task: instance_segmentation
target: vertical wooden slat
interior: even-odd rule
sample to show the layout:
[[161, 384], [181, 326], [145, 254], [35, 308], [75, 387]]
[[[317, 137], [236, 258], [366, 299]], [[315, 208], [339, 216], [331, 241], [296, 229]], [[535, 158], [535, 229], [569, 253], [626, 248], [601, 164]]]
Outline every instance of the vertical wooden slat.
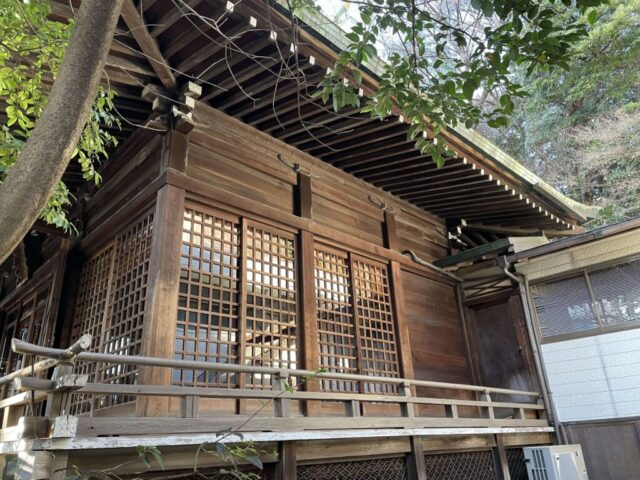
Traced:
[[[317, 370], [319, 365], [317, 311], [316, 296], [314, 282], [314, 245], [313, 234], [307, 231], [301, 231], [299, 238], [299, 287], [301, 294], [299, 323], [301, 336], [300, 343], [302, 347], [301, 357], [303, 361], [302, 369]], [[305, 415], [314, 416], [320, 414], [320, 402], [306, 401], [305, 406]], [[319, 381], [315, 379], [308, 379], [303, 386], [306, 391], [319, 391]]]
[[[171, 185], [166, 185], [158, 191], [154, 219], [154, 228], [150, 258], [150, 266], [142, 346], [142, 355], [164, 358], [172, 358], [174, 342], [180, 269], [180, 253], [185, 191]], [[146, 398], [142, 397], [137, 399], [136, 414], [140, 416], [160, 416], [167, 415], [169, 411], [169, 398]], [[169, 385], [171, 381], [171, 370], [166, 368], [142, 368], [140, 374], [140, 383], [145, 384]]]

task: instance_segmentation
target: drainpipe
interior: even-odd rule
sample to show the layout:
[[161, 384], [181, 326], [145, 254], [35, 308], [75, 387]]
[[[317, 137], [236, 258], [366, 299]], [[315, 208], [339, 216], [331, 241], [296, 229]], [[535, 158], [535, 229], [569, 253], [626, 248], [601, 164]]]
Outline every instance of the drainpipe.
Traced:
[[540, 346], [534, 328], [534, 323], [531, 314], [529, 298], [529, 285], [526, 276], [520, 273], [514, 274], [509, 271], [510, 263], [504, 255], [499, 260], [499, 264], [503, 265], [503, 271], [506, 276], [518, 283], [527, 330], [537, 372], [537, 375], [544, 403], [550, 410], [550, 422], [556, 433], [556, 437], [561, 444], [568, 444], [564, 430], [558, 421], [558, 414], [547, 381], [547, 376], [545, 367], [540, 354]]
[[432, 264], [420, 258], [416, 254], [413, 250], [406, 250], [402, 251], [402, 255], [409, 255], [413, 261], [417, 263], [441, 274], [446, 276], [454, 281], [462, 283], [464, 280], [460, 277], [454, 274]]

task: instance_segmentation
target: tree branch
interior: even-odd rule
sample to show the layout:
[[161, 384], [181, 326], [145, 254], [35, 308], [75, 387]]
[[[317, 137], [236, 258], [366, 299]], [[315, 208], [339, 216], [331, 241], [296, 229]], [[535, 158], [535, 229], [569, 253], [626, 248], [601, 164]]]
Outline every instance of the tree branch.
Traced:
[[95, 98], [123, 0], [84, 0], [78, 12], [77, 21], [58, 76], [52, 88], [48, 103], [24, 147], [16, 163], [0, 186], [0, 264], [4, 261], [19, 244], [37, 219], [61, 178], [70, 160], [88, 118], [92, 103]]

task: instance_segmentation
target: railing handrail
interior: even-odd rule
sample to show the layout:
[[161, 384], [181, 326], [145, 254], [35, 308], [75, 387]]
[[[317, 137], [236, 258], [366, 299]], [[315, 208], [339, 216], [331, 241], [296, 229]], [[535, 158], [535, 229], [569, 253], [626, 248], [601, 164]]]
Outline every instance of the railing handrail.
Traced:
[[[62, 350], [58, 349], [51, 349], [57, 351], [56, 356], [40, 355], [48, 358], [42, 361], [9, 373], [0, 378], [0, 386], [8, 383], [17, 378], [37, 374], [50, 369], [58, 365], [60, 361], [71, 360], [84, 350], [90, 347], [92, 338], [90, 334], [83, 334], [76, 342], [66, 349]], [[13, 337], [12, 342], [12, 349], [15, 353], [30, 354], [22, 352], [19, 348], [20, 346], [29, 347], [39, 347], [37, 346]]]
[[[198, 361], [167, 359], [151, 357], [85, 352], [78, 351], [87, 348], [86, 337], [91, 340], [90, 336], [84, 335], [83, 347], [78, 348], [78, 342], [66, 350], [40, 346], [16, 339], [12, 339], [12, 348], [14, 352], [58, 361], [72, 358], [78, 361], [112, 364], [146, 366], [153, 367], [239, 373], [276, 375], [293, 377], [350, 381], [361, 381], [365, 382], [444, 389], [451, 389], [484, 393], [527, 396], [536, 398], [540, 397], [540, 392], [507, 389], [464, 384], [408, 379], [397, 377], [382, 377], [365, 375], [295, 369], [284, 369], [273, 367], [215, 363]], [[0, 385], [17, 377], [31, 374], [33, 367], [27, 367], [0, 378]], [[48, 368], [55, 366], [56, 362], [51, 364]]]

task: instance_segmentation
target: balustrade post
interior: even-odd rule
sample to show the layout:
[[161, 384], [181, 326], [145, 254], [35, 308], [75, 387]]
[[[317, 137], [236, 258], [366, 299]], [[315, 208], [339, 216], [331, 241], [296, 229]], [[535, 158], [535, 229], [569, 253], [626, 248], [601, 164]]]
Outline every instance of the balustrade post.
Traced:
[[548, 416], [545, 403], [543, 398], [538, 398], [536, 403], [543, 406], [545, 408], [537, 411], [536, 410], [538, 419], [544, 420], [548, 420]]
[[414, 404], [410, 402], [412, 396], [410, 383], [405, 381], [399, 387], [399, 395], [404, 398], [409, 400], [400, 404], [401, 408], [401, 413], [403, 417], [415, 417]]
[[70, 414], [72, 396], [73, 392], [80, 389], [87, 383], [88, 375], [77, 375], [73, 373], [73, 362], [61, 362], [54, 370], [52, 376], [52, 380], [55, 384], [54, 390], [47, 395], [47, 401], [45, 409], [45, 417], [49, 418], [52, 424], [51, 437], [56, 438], [70, 438], [75, 436], [78, 422], [78, 418]]
[[[495, 418], [494, 413], [494, 407], [490, 405], [481, 407], [482, 417], [492, 420]], [[489, 391], [486, 390], [480, 394], [480, 400], [484, 402], [491, 403], [492, 401]]]
[[451, 405], [445, 405], [445, 413], [447, 417], [447, 418], [458, 419], [459, 417], [458, 410], [458, 406], [454, 404], [449, 404]]
[[346, 417], [361, 417], [361, 410], [360, 401], [354, 400], [348, 400], [344, 402], [345, 406], [345, 413]]
[[180, 416], [183, 418], [198, 418], [199, 414], [199, 397], [194, 395], [186, 395], [180, 398]]
[[272, 389], [279, 393], [274, 399], [274, 415], [277, 417], [291, 417], [291, 399], [287, 398], [283, 398], [283, 395], [287, 395], [287, 391], [290, 387], [290, 377], [287, 371], [279, 371], [278, 373], [272, 376]]

